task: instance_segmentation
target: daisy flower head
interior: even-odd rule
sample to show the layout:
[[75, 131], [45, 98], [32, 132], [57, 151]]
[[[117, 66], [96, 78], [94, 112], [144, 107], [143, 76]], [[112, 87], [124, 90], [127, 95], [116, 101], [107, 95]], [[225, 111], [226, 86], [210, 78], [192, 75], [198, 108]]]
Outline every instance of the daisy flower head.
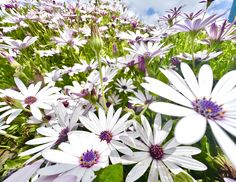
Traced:
[[39, 82], [36, 84], [30, 84], [28, 88], [24, 85], [24, 84], [19, 78], [15, 77], [14, 79], [16, 84], [19, 91], [16, 91], [11, 89], [1, 90], [2, 93], [7, 96], [11, 98], [21, 102], [24, 108], [29, 107], [32, 114], [36, 119], [41, 120], [42, 118], [42, 114], [39, 108], [48, 110], [52, 109], [51, 105], [60, 97], [59, 90], [60, 92], [60, 88], [48, 86], [46, 86], [40, 90], [42, 83], [43, 82]]
[[128, 174], [126, 178], [126, 182], [131, 182], [135, 181], [141, 177], [147, 170], [151, 165], [148, 177], [148, 181], [156, 182], [159, 178], [162, 181], [172, 182], [173, 180], [171, 173], [176, 174], [185, 171], [181, 168], [191, 169], [190, 170], [202, 171], [208, 169], [205, 165], [198, 161], [192, 158], [192, 155], [200, 154], [200, 150], [197, 148], [189, 146], [179, 146], [180, 144], [173, 138], [166, 142], [165, 141], [171, 130], [173, 122], [169, 121], [162, 127], [161, 115], [157, 114], [154, 120], [154, 125], [153, 130], [145, 116], [141, 115], [142, 126], [137, 121], [134, 125], [135, 129], [139, 136], [141, 140], [128, 136], [125, 137], [123, 136], [120, 137], [124, 143], [137, 150], [130, 156], [126, 155], [122, 156], [122, 163], [126, 165], [129, 164], [136, 164]]
[[152, 103], [154, 99], [154, 97], [150, 95], [148, 91], [145, 91], [145, 93], [141, 92], [143, 91], [138, 90], [138, 92], [133, 92], [135, 96], [136, 97], [131, 96], [127, 97], [129, 98], [129, 103], [130, 103], [135, 106], [143, 106], [148, 105]]
[[[6, 119], [6, 124], [10, 124], [23, 110], [24, 109], [20, 109], [16, 108], [17, 102], [13, 101], [15, 100], [7, 96], [2, 95], [4, 96], [0, 96], [1, 97], [3, 97], [4, 102], [0, 102], [0, 121], [4, 119]], [[1, 89], [0, 92], [2, 91]]]
[[125, 92], [123, 93], [133, 92], [136, 87], [133, 85], [133, 80], [131, 79], [125, 80], [127, 79], [122, 78], [121, 79], [117, 79], [117, 84], [116, 82], [117, 87], [116, 87], [119, 92]]
[[28, 145], [34, 145], [32, 146], [38, 145], [35, 147], [30, 149], [23, 152], [18, 155], [20, 156], [25, 156], [33, 154], [35, 155], [25, 162], [28, 163], [41, 156], [42, 152], [43, 151], [58, 145], [64, 142], [68, 141], [68, 133], [72, 131], [77, 129], [78, 125], [79, 116], [83, 114], [83, 110], [79, 107], [75, 108], [73, 113], [70, 116], [66, 110], [66, 109], [62, 103], [58, 103], [58, 106], [53, 110], [55, 110], [56, 118], [55, 117], [53, 124], [51, 121], [51, 126], [47, 127], [46, 126], [42, 126], [37, 129], [37, 133], [43, 136], [41, 137], [30, 140], [25, 143]]
[[94, 172], [99, 170], [104, 167], [108, 166], [109, 162], [108, 160], [108, 156], [110, 152], [105, 142], [101, 142], [96, 136], [95, 134], [87, 132], [81, 131], [77, 131], [75, 132], [71, 132], [68, 136], [69, 143], [61, 143], [59, 146], [59, 150], [50, 149], [43, 152], [43, 157], [47, 160], [53, 163], [57, 163], [54, 165], [48, 166], [39, 170], [38, 173], [43, 176], [47, 176], [60, 174], [57, 179], [59, 179], [69, 175], [76, 176], [78, 182], [81, 181], [91, 182], [96, 176]]
[[178, 58], [185, 60], [189, 60], [189, 61], [193, 59], [193, 57], [195, 61], [205, 62], [215, 58], [222, 54], [222, 52], [221, 51], [217, 52], [210, 52], [209, 54], [207, 50], [202, 50], [204, 51], [199, 51], [193, 54], [194, 55], [187, 53], [183, 53], [175, 57]]
[[180, 117], [184, 117], [177, 123], [175, 130], [175, 136], [178, 142], [184, 144], [192, 144], [197, 142], [202, 138], [205, 133], [206, 129], [208, 123], [219, 145], [235, 167], [236, 167], [236, 159], [233, 151], [236, 151], [236, 145], [225, 132], [226, 131], [234, 136], [235, 136], [236, 130], [235, 120], [236, 116], [235, 102], [236, 98], [235, 90], [236, 80], [236, 71], [231, 71], [224, 75], [213, 88], [213, 73], [211, 67], [205, 64], [200, 69], [197, 79], [189, 66], [185, 63], [181, 63], [180, 67], [183, 77], [182, 77], [176, 72], [170, 69], [161, 69], [161, 71], [169, 80], [173, 87], [155, 79], [147, 77], [146, 79], [147, 83], [143, 83], [142, 85], [145, 89], [171, 101], [177, 103], [175, 104], [164, 102], [154, 102], [148, 107], [153, 111], [167, 115]]
[[104, 110], [100, 108], [99, 109], [98, 114], [98, 118], [94, 113], [90, 112], [89, 111], [88, 117], [81, 116], [80, 121], [87, 129], [96, 134], [97, 138], [99, 138], [101, 142], [105, 141], [111, 153], [109, 157], [111, 161], [113, 164], [118, 163], [120, 163], [120, 156], [118, 152], [118, 151], [124, 154], [130, 155], [132, 154], [132, 150], [128, 148], [125, 144], [123, 144], [119, 137], [123, 135], [126, 135], [125, 130], [132, 124], [132, 120], [128, 120], [130, 113], [125, 114], [124, 116], [120, 117], [122, 110], [121, 108], [119, 109], [114, 113], [114, 109], [112, 105], [111, 105], [108, 110], [107, 117]]

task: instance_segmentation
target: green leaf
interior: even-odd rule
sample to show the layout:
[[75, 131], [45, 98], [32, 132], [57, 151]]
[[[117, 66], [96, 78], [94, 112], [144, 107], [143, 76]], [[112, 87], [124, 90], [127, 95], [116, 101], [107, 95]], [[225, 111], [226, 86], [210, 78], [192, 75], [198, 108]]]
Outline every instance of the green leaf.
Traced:
[[123, 182], [123, 166], [121, 164], [117, 164], [115, 165], [111, 165], [105, 168], [100, 170], [97, 172], [96, 173], [97, 176], [95, 180], [93, 181], [96, 182]]
[[176, 175], [175, 174], [174, 181], [175, 182], [194, 182], [193, 178], [187, 174], [183, 172], [180, 173]]

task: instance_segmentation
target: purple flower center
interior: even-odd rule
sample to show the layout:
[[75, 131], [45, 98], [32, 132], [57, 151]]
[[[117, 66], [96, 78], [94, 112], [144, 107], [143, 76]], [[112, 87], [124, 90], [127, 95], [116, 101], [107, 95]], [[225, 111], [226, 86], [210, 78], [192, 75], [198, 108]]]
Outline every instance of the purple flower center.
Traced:
[[216, 104], [217, 103], [210, 101], [212, 100], [208, 100], [205, 98], [201, 99], [198, 99], [192, 103], [193, 106], [195, 111], [208, 119], [219, 120], [220, 120], [224, 117], [224, 113], [225, 113], [220, 105]]
[[103, 82], [107, 82], [108, 80], [107, 76], [106, 78], [105, 76], [103, 79]]
[[121, 88], [124, 90], [128, 89], [127, 88], [126, 84], [125, 86], [124, 84]]
[[67, 126], [65, 129], [61, 130], [60, 134], [59, 135], [58, 140], [56, 142], [57, 145], [62, 144], [60, 143], [64, 142], [68, 141], [68, 135], [67, 135], [69, 131], [69, 129]]
[[164, 155], [164, 152], [161, 146], [157, 145], [151, 145], [151, 148], [150, 146], [149, 150], [151, 157], [157, 160], [161, 160]]
[[110, 141], [111, 141], [113, 136], [111, 132], [109, 131], [104, 131], [100, 133], [99, 138], [103, 141], [107, 141], [105, 142], [110, 143]]
[[26, 98], [24, 102], [26, 103], [24, 104], [31, 105], [37, 101], [37, 98], [33, 96], [30, 96]]
[[65, 108], [66, 106], [66, 109], [69, 105], [69, 102], [67, 100], [62, 102]]
[[99, 157], [100, 157], [97, 151], [90, 150], [86, 150], [88, 151], [84, 152], [80, 158], [80, 166], [82, 167], [89, 168], [93, 166], [93, 165], [98, 163]]

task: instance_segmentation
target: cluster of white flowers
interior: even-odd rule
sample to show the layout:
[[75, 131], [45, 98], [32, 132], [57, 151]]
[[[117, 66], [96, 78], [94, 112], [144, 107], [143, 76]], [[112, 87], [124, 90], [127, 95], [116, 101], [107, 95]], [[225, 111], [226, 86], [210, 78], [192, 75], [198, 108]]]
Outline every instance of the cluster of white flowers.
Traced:
[[[146, 179], [150, 182], [174, 182], [174, 176], [182, 173], [195, 180], [187, 170], [202, 171], [207, 170], [208, 166], [201, 158], [196, 159], [195, 155], [201, 154], [200, 145], [189, 146], [197, 143], [205, 136], [208, 126], [222, 151], [236, 169], [236, 144], [233, 139], [236, 135], [236, 70], [230, 71], [215, 82], [213, 73], [214, 69], [208, 63], [224, 55], [224, 50], [201, 49], [194, 53], [194, 45], [191, 53], [187, 53], [177, 48], [178, 41], [171, 43], [172, 37], [180, 32], [189, 32], [189, 39], [192, 44], [199, 43], [199, 47], [206, 44], [209, 46], [236, 38], [236, 30], [235, 26], [224, 21], [222, 25], [217, 22], [221, 15], [214, 15], [207, 17], [202, 11], [190, 14], [181, 14], [182, 7], [172, 9], [169, 14], [161, 19], [165, 23], [165, 27], [158, 26], [150, 27], [142, 24], [136, 17], [131, 14], [119, 0], [112, 2], [104, 2], [96, 1], [90, 4], [63, 4], [48, 0], [42, 0], [42, 2], [32, 1], [32, 10], [29, 4], [25, 2], [29, 10], [24, 13], [16, 10], [22, 6], [16, 2], [12, 2], [1, 7], [2, 11], [0, 19], [2, 34], [0, 38], [0, 56], [7, 59], [15, 72], [13, 78], [16, 85], [0, 89], [0, 135], [15, 139], [16, 137], [8, 133], [14, 131], [13, 125], [23, 122], [30, 126], [36, 126], [34, 135], [27, 138], [24, 149], [19, 150], [18, 157], [26, 157], [22, 168], [5, 178], [3, 182], [26, 182], [30, 181], [43, 182], [49, 181], [56, 182], [64, 181], [73, 182], [90, 182], [96, 178], [96, 172], [110, 165], [120, 164], [125, 165], [134, 165], [125, 177], [125, 182], [133, 182], [147, 174]], [[19, 31], [29, 28], [32, 32], [23, 38], [10, 37], [11, 33]], [[198, 33], [204, 29], [206, 39], [196, 41]], [[224, 178], [226, 182], [234, 179]]]

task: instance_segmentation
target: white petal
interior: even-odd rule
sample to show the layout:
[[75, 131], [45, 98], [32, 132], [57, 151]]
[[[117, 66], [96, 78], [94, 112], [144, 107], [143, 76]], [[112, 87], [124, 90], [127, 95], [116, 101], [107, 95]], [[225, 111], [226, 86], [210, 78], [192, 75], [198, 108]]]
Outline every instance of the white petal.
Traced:
[[33, 105], [31, 105], [30, 108], [32, 114], [36, 119], [41, 120], [42, 118], [42, 114], [40, 110], [37, 106]]
[[125, 165], [130, 164], [134, 164], [144, 160], [148, 158], [150, 158], [150, 156], [149, 152], [133, 152], [133, 155], [132, 156], [126, 155], [122, 156], [121, 159], [121, 163]]
[[170, 131], [172, 127], [172, 121], [168, 121], [164, 126], [156, 135], [155, 142], [152, 144], [160, 144], [158, 145], [162, 144], [162, 143], [166, 138], [169, 134]]
[[115, 148], [120, 152], [127, 155], [132, 155], [133, 153], [131, 149], [129, 148], [124, 144], [120, 142], [113, 140], [112, 139], [111, 143], [113, 146]]
[[211, 67], [208, 65], [206, 64], [201, 67], [199, 72], [198, 79], [200, 90], [202, 97], [204, 97], [209, 98], [212, 90], [213, 82], [213, 73]]
[[185, 171], [174, 163], [169, 161], [166, 161], [164, 158], [162, 161], [170, 171], [176, 175], [181, 172], [183, 172]]
[[42, 168], [37, 171], [38, 174], [47, 176], [52, 175], [54, 175], [59, 174], [72, 169], [72, 168], [76, 167], [75, 165], [67, 164], [58, 164], [50, 166], [49, 166]]
[[217, 100], [217, 98], [221, 98], [219, 97], [224, 96], [225, 92], [229, 91], [228, 90], [232, 85], [232, 87], [236, 84], [234, 84], [236, 76], [236, 71], [233, 71], [229, 72], [222, 77], [218, 82], [214, 88], [212, 92], [211, 97], [213, 100]]
[[170, 155], [165, 158], [165, 161], [169, 161], [178, 165], [187, 169], [195, 170], [199, 171], [203, 171], [207, 169], [207, 167], [202, 163], [190, 157], [183, 156], [179, 156], [178, 154], [178, 156]]
[[22, 111], [22, 109], [16, 109], [14, 110], [16, 111], [11, 114], [10, 115], [7, 119], [6, 122], [6, 124], [8, 124], [12, 122]]
[[23, 82], [18, 78], [16, 76], [14, 79], [16, 84], [19, 89], [23, 94], [24, 95], [26, 96], [30, 94], [27, 89]]
[[128, 174], [125, 181], [127, 182], [131, 182], [135, 181], [139, 178], [145, 173], [149, 166], [152, 160], [152, 158], [148, 158], [148, 159], [142, 161], [136, 164]]
[[177, 155], [189, 156], [198, 154], [202, 151], [199, 149], [194, 147], [188, 146], [180, 146], [178, 147], [165, 150], [165, 152], [166, 154]]
[[149, 141], [153, 144], [154, 143], [152, 130], [150, 126], [149, 122], [144, 115], [141, 115], [141, 119], [144, 130], [145, 134], [146, 133], [148, 140]]
[[236, 127], [231, 126], [225, 123], [224, 124], [224, 120], [220, 121], [217, 121], [217, 124], [221, 126], [223, 128], [229, 133], [235, 137], [236, 137]]
[[231, 162], [236, 169], [236, 156], [235, 158], [236, 145], [218, 125], [213, 121], [208, 120], [211, 127], [213, 133], [218, 143], [225, 154]]
[[195, 111], [191, 109], [184, 107], [169, 103], [163, 102], [154, 102], [149, 105], [149, 109], [150, 109], [155, 112], [167, 115], [174, 116], [179, 116], [179, 117], [191, 115], [195, 113]]
[[100, 124], [102, 128], [103, 131], [107, 129], [106, 127], [108, 127], [106, 125], [107, 121], [106, 117], [105, 112], [103, 109], [99, 108], [98, 113]]
[[57, 131], [56, 133], [55, 130], [51, 129], [53, 128], [39, 127], [38, 129], [37, 127], [37, 132], [42, 135], [46, 136], [50, 136], [55, 137], [53, 136], [57, 137], [58, 135]]
[[43, 150], [53, 145], [52, 141], [51, 143], [44, 144], [33, 148], [25, 151], [19, 154], [19, 156], [25, 156], [33, 154]]
[[109, 146], [111, 151], [109, 156], [112, 164], [114, 164], [121, 163], [121, 159], [119, 154], [116, 149], [112, 146]]
[[118, 120], [121, 114], [122, 110], [121, 108], [117, 110], [111, 120], [108, 120], [108, 117], [107, 119], [109, 122], [108, 127], [109, 125], [108, 129], [112, 130], [113, 126], [114, 127]]
[[145, 80], [150, 83], [143, 83], [141, 84], [145, 89], [154, 93], [160, 96], [177, 103], [188, 107], [192, 107], [192, 105], [190, 101], [185, 97], [171, 87], [165, 84], [158, 80], [148, 77], [145, 78]]
[[202, 138], [205, 133], [207, 124], [206, 118], [198, 114], [194, 114], [196, 115], [193, 115], [185, 117], [178, 122], [175, 129], [175, 137], [177, 141], [178, 142], [182, 144], [188, 144], [186, 145], [192, 144], [197, 142]]
[[60, 176], [53, 180], [52, 182], [66, 182], [64, 181], [69, 182], [76, 182], [76, 176], [68, 175], [66, 176]]
[[183, 78], [176, 72], [172, 70], [171, 69], [167, 70], [160, 69], [161, 71], [169, 80], [174, 86], [177, 89], [187, 98], [190, 100], [195, 100], [196, 98], [195, 96], [188, 87], [185, 82]]
[[168, 141], [168, 142], [163, 145], [163, 149], [166, 150], [177, 147], [179, 145], [180, 145], [176, 140], [176, 138], [173, 138]]
[[57, 137], [43, 137], [41, 138], [37, 138], [30, 140], [25, 143], [28, 145], [35, 145], [42, 144], [54, 141], [54, 142], [59, 138]]
[[85, 173], [82, 179], [82, 182], [92, 182], [93, 180], [94, 178], [95, 180], [96, 175], [95, 174], [91, 169], [87, 169], [85, 172]]
[[138, 140], [130, 137], [126, 137], [122, 136], [119, 138], [126, 144], [135, 149], [145, 151], [149, 151], [149, 149], [145, 144]]
[[156, 160], [153, 160], [150, 170], [148, 178], [148, 182], [158, 182], [158, 173], [157, 164]]
[[98, 128], [96, 128], [96, 127], [89, 119], [83, 116], [80, 116], [79, 118], [81, 123], [89, 130], [93, 132], [94, 133], [98, 134], [99, 136], [100, 132]]
[[193, 72], [189, 66], [188, 64], [182, 62], [181, 65], [181, 70], [186, 82], [187, 83], [189, 87], [198, 99], [199, 97], [200, 99], [201, 94], [200, 96], [200, 89], [196, 78]]
[[157, 160], [158, 171], [160, 175], [161, 182], [173, 182], [173, 180], [170, 173], [163, 163], [161, 163], [163, 162], [159, 160], [158, 162]]
[[47, 160], [54, 163], [71, 164], [73, 164], [78, 165], [79, 163], [79, 158], [77, 157], [75, 157], [66, 153], [62, 152], [63, 151], [48, 149], [50, 150], [47, 150], [43, 152], [42, 151], [42, 156]]

